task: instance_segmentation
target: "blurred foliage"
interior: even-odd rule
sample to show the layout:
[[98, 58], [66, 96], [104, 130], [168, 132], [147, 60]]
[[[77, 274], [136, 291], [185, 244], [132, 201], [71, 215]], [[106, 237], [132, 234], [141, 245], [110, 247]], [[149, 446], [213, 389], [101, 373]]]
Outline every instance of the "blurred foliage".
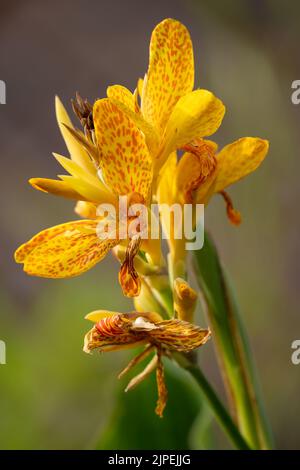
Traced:
[[201, 401], [199, 390], [187, 373], [173, 366], [167, 368], [166, 381], [169, 393], [168, 401], [163, 420], [153, 413], [157, 397], [155, 374], [139, 385], [135, 390], [125, 394], [121, 387], [118, 394], [116, 407], [109, 423], [97, 446], [100, 449], [172, 449], [211, 448], [213, 444], [210, 428], [210, 414], [205, 406]]

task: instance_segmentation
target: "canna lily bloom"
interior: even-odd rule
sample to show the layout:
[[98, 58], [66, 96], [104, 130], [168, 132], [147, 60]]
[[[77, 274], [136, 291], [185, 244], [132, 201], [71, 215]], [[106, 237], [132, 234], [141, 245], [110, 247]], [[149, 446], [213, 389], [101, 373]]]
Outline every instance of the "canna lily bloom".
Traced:
[[123, 371], [119, 374], [119, 378], [123, 377], [127, 372], [154, 352], [154, 356], [142, 372], [130, 381], [125, 391], [128, 391], [136, 386], [156, 369], [156, 374], [158, 393], [158, 399], [155, 412], [162, 418], [167, 399], [167, 391], [164, 378], [164, 370], [162, 360], [163, 355], [170, 356], [172, 352], [181, 352], [186, 353], [190, 352], [206, 343], [210, 336], [210, 331], [187, 322], [175, 319], [165, 320], [157, 313], [149, 312], [133, 312], [125, 314], [100, 310], [88, 314], [85, 318], [95, 323], [92, 329], [86, 334], [83, 349], [87, 354], [94, 350], [105, 351], [119, 350], [144, 345], [145, 349], [133, 359]]
[[[99, 100], [94, 108], [94, 114], [90, 105], [77, 96], [77, 101], [74, 105], [77, 114], [81, 119], [85, 133], [75, 130], [61, 102], [56, 98], [56, 109], [59, 126], [70, 153], [71, 159], [54, 154], [56, 159], [71, 174], [60, 176], [61, 180], [54, 180], [39, 178], [34, 178], [29, 181], [38, 190], [73, 199], [77, 201], [76, 211], [87, 219], [69, 222], [42, 231], [17, 249], [15, 256], [16, 261], [23, 264], [26, 272], [31, 275], [53, 278], [64, 278], [76, 276], [88, 270], [105, 257], [110, 250], [120, 243], [117, 231], [113, 238], [102, 218], [97, 216], [96, 208], [101, 204], [110, 204], [117, 208], [118, 196], [124, 195], [128, 196], [129, 204], [145, 202], [149, 199], [152, 179], [152, 161], [143, 134], [129, 117], [107, 99]], [[133, 260], [141, 245], [141, 238], [126, 240], [127, 250], [125, 259], [121, 267], [119, 278], [125, 295], [132, 296], [138, 295], [140, 288], [140, 279], [134, 267]], [[151, 253], [151, 241], [146, 240], [146, 250], [157, 262], [157, 243]], [[103, 236], [99, 237], [99, 229]], [[100, 221], [102, 228], [98, 229]]]
[[[225, 200], [228, 219], [235, 225], [239, 225], [241, 221], [240, 213], [234, 207], [231, 199], [225, 189], [256, 170], [266, 157], [269, 147], [269, 142], [260, 138], [244, 137], [226, 146], [218, 153], [218, 145], [214, 142], [202, 139], [193, 142], [185, 147], [186, 152], [178, 162], [176, 153], [172, 154], [165, 167], [158, 190], [158, 199], [160, 203], [175, 204], [197, 203], [207, 205], [214, 194], [220, 194]], [[174, 263], [184, 260], [185, 254], [185, 239], [175, 240], [173, 236], [174, 227], [169, 228], [169, 242], [171, 253]], [[164, 213], [161, 218], [164, 219]]]
[[140, 79], [136, 90], [133, 94], [125, 87], [118, 85], [108, 87], [107, 94], [110, 100], [126, 113], [145, 134], [147, 144], [153, 159], [154, 177], [154, 183], [158, 174], [171, 153], [183, 147], [196, 139], [212, 135], [220, 127], [225, 111], [223, 103], [210, 92], [203, 89], [194, 90], [194, 68], [193, 45], [188, 31], [184, 25], [173, 19], [165, 19], [155, 27], [151, 37], [150, 48], [149, 67], [144, 80]]

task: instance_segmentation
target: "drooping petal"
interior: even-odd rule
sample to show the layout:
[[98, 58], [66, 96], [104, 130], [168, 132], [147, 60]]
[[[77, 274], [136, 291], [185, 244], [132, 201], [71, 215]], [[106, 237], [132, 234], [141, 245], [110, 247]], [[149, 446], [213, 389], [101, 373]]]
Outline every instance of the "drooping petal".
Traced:
[[94, 105], [93, 111], [96, 136], [100, 155], [102, 172], [105, 183], [117, 194], [122, 195], [137, 192], [147, 200], [152, 179], [152, 160], [147, 147], [144, 136], [133, 121], [121, 110], [108, 99], [103, 99], [97, 101]]
[[68, 199], [78, 200], [81, 199], [86, 199], [81, 194], [76, 191], [70, 186], [69, 186], [67, 182], [57, 180], [42, 178], [31, 178], [29, 181], [32, 187], [36, 189], [46, 193], [50, 193], [55, 195], [64, 197]]
[[167, 403], [168, 392], [167, 389], [165, 382], [164, 373], [164, 369], [162, 361], [162, 354], [160, 349], [158, 347], [157, 352], [157, 360], [156, 377], [158, 394], [158, 398], [155, 410], [156, 414], [161, 418], [163, 417], [163, 413]]
[[144, 133], [147, 145], [151, 153], [154, 154], [157, 150], [159, 142], [159, 138], [157, 132], [151, 124], [145, 120], [140, 111], [136, 109], [136, 101], [135, 97], [129, 90], [122, 86], [118, 85], [114, 85], [107, 88], [107, 95], [109, 99], [133, 121], [140, 130]]
[[64, 278], [76, 276], [90, 269], [106, 255], [110, 249], [118, 243], [118, 240], [106, 239], [100, 240], [96, 234], [97, 221], [82, 220], [59, 225], [43, 231], [38, 234], [29, 241], [23, 245], [16, 251], [15, 258], [17, 262], [24, 263], [24, 269], [28, 274], [42, 277], [53, 278]]
[[242, 218], [241, 220], [241, 215], [239, 211], [234, 208], [232, 200], [229, 195], [226, 191], [223, 190], [218, 193], [223, 197], [223, 198], [226, 204], [226, 210], [228, 218], [231, 223], [236, 226], [240, 225]]
[[269, 141], [258, 138], [246, 137], [238, 140], [224, 147], [216, 156], [218, 169], [216, 180], [215, 192], [219, 192], [257, 169], [267, 155], [269, 147]]
[[189, 33], [185, 26], [178, 21], [171, 19], [166, 19], [155, 27], [151, 37], [150, 45], [149, 68], [144, 80], [144, 84], [142, 94], [142, 112], [145, 118], [155, 128], [162, 132], [171, 113], [175, 105], [179, 98], [192, 91], [194, 84], [194, 70], [193, 47]]
[[56, 116], [59, 127], [71, 157], [75, 162], [87, 171], [92, 174], [96, 174], [96, 169], [90, 159], [87, 153], [84, 149], [70, 133], [65, 126], [66, 125], [73, 129], [74, 129], [73, 125], [64, 106], [63, 105], [58, 96], [56, 96], [55, 101]]
[[141, 285], [141, 280], [138, 273], [135, 268], [134, 263], [134, 259], [138, 252], [140, 247], [141, 239], [137, 237], [130, 240], [126, 252], [125, 259], [121, 266], [119, 273], [119, 281], [123, 291], [123, 294], [128, 297], [134, 297], [140, 295]]
[[183, 147], [194, 140], [211, 135], [218, 129], [222, 121], [225, 112], [225, 108], [222, 102], [210, 92], [206, 90], [200, 89], [192, 92], [180, 98], [173, 110], [166, 128], [165, 138], [161, 148], [161, 152], [158, 153], [156, 166], [160, 167], [172, 151]]
[[172, 350], [180, 352], [189, 352], [205, 344], [210, 337], [210, 331], [206, 329], [202, 329], [194, 324], [184, 321], [175, 319], [171, 320], [165, 320], [159, 323], [156, 323], [157, 328], [148, 332], [148, 335], [154, 340]]

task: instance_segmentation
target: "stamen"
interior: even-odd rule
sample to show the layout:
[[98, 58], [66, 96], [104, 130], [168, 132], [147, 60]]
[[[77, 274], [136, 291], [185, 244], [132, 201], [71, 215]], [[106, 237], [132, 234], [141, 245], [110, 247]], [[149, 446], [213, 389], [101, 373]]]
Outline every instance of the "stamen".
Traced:
[[91, 138], [94, 131], [93, 112], [93, 108], [87, 99], [83, 99], [77, 91], [75, 98], [71, 100], [73, 111], [80, 121], [85, 133], [88, 138]]
[[227, 192], [223, 191], [222, 191], [218, 193], [224, 198], [226, 205], [227, 216], [232, 224], [237, 226], [240, 225], [241, 221], [241, 216], [240, 212], [233, 207], [233, 203], [230, 197]]

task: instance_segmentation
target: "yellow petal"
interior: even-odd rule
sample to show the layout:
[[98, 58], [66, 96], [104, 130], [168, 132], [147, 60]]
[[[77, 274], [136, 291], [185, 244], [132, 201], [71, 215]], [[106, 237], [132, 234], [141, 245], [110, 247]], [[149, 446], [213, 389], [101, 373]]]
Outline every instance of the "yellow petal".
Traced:
[[64, 125], [64, 124], [74, 129], [73, 125], [64, 106], [63, 105], [58, 96], [56, 96], [55, 101], [56, 116], [59, 127], [71, 157], [77, 164], [86, 169], [89, 173], [94, 174], [96, 173], [96, 169], [90, 159], [87, 153], [84, 149], [76, 140], [70, 133]]
[[158, 155], [158, 161], [155, 165], [161, 166], [172, 151], [183, 147], [194, 140], [202, 137], [209, 136], [215, 132], [219, 127], [224, 116], [225, 110], [223, 103], [210, 92], [202, 89], [196, 90], [184, 96], [179, 100], [174, 109], [167, 124], [165, 138], [162, 146], [161, 151]]
[[100, 204], [101, 203], [106, 203], [115, 204], [116, 200], [113, 194], [108, 191], [103, 191], [102, 187], [95, 186], [79, 178], [74, 177], [69, 175], [58, 175], [63, 181], [67, 183], [69, 187], [70, 187], [81, 195], [79, 199], [81, 200], [83, 199]]
[[83, 218], [90, 219], [95, 219], [97, 215], [97, 208], [95, 204], [85, 201], [79, 200], [81, 201], [78, 201], [75, 207], [75, 212]]
[[90, 184], [100, 188], [104, 193], [109, 192], [103, 183], [96, 174], [89, 173], [74, 161], [70, 159], [60, 155], [54, 152], [53, 155], [63, 168], [71, 175], [88, 182]]
[[192, 203], [194, 199], [193, 193], [199, 186], [201, 182], [202, 175], [201, 170], [201, 163], [196, 155], [189, 153], [185, 153], [180, 160], [177, 167], [175, 175], [175, 182], [177, 190], [177, 196], [179, 200], [182, 204], [187, 203]]
[[145, 120], [140, 112], [137, 112], [135, 105], [135, 97], [129, 90], [122, 86], [118, 85], [114, 85], [107, 88], [107, 95], [111, 101], [133, 121], [136, 125], [145, 135], [146, 142], [149, 149], [153, 155], [158, 149], [159, 137], [152, 125]]
[[71, 222], [50, 228], [43, 231], [38, 234], [18, 249], [15, 255], [16, 262], [24, 263], [24, 269], [28, 274], [42, 277], [53, 278], [64, 278], [76, 276], [90, 269], [105, 256], [110, 249], [117, 244], [117, 241], [109, 239], [101, 240], [98, 238], [96, 233], [97, 221], [84, 220], [80, 221]]
[[74, 199], [76, 200], [83, 199], [85, 198], [81, 195], [71, 187], [66, 182], [62, 181], [43, 178], [31, 178], [29, 181], [32, 187], [43, 192], [52, 194], [70, 199]]
[[150, 124], [161, 132], [163, 130], [172, 110], [179, 98], [192, 91], [194, 84], [194, 70], [193, 47], [189, 33], [185, 26], [178, 21], [171, 19], [166, 19], [155, 27], [151, 37], [150, 46], [149, 68], [145, 79], [142, 94], [142, 112], [145, 118]]
[[120, 195], [128, 194], [132, 192], [137, 192], [147, 200], [152, 179], [152, 160], [146, 145], [145, 139], [142, 133], [131, 119], [108, 99], [103, 99], [97, 101], [94, 105], [93, 111], [95, 130], [101, 162], [101, 169], [105, 183], [116, 193]]
[[238, 140], [224, 147], [216, 157], [217, 159], [217, 172], [215, 192], [219, 192], [252, 172], [260, 165], [266, 156], [269, 148], [269, 141], [258, 138], [246, 137]]
[[91, 312], [84, 317], [85, 319], [90, 321], [94, 323], [98, 323], [101, 319], [111, 316], [116, 315], [122, 315], [121, 313], [117, 312], [108, 311], [104, 310], [96, 310], [92, 312]]
[[135, 112], [135, 101], [133, 93], [125, 87], [120, 85], [112, 85], [114, 86], [109, 86], [107, 89], [107, 95], [111, 100], [115, 100], [122, 104], [123, 104], [130, 110]]
[[175, 201], [174, 188], [174, 176], [176, 171], [177, 163], [177, 155], [174, 151], [169, 157], [160, 172], [160, 175], [157, 192], [157, 196], [159, 201], [159, 203], [163, 203], [171, 205]]
[[173, 254], [177, 251], [183, 254], [185, 242], [184, 238], [174, 240], [174, 218], [170, 216], [170, 209], [172, 205], [177, 203], [177, 197], [174, 177], [176, 173], [177, 165], [177, 156], [175, 151], [169, 157], [167, 161], [161, 170], [161, 174], [158, 185], [157, 196], [160, 207], [160, 212], [162, 225], [170, 250]]
[[141, 78], [139, 78], [137, 84], [137, 89], [139, 97], [140, 99], [142, 96], [142, 95], [144, 80]]

